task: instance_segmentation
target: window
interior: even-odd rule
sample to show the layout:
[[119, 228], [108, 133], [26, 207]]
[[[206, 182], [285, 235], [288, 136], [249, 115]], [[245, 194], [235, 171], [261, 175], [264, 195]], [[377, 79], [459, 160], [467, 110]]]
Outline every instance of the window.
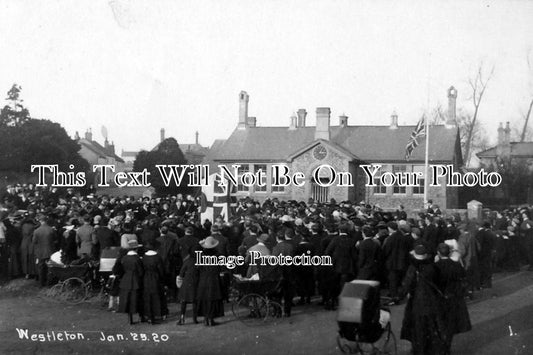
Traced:
[[374, 184], [377, 186], [374, 186], [373, 190], [374, 194], [386, 194], [386, 186], [381, 183], [381, 173], [380, 176], [375, 176], [374, 179]]
[[419, 181], [419, 185], [413, 187], [413, 194], [424, 194], [425, 184], [425, 167], [422, 165], [413, 165], [413, 172], [422, 172], [421, 177], [417, 180]]
[[[266, 192], [267, 190], [267, 179], [266, 181], [267, 175], [267, 165], [265, 164], [255, 164], [254, 167], [254, 173], [257, 177], [258, 175], [258, 171], [263, 171], [263, 175], [264, 177], [262, 181], [257, 181], [255, 185], [254, 186], [255, 192]], [[264, 185], [265, 186], [260, 186], [260, 184]]]
[[[274, 193], [281, 193], [285, 192], [285, 187], [283, 186], [274, 186], [274, 179], [273, 168], [271, 171], [271, 191]], [[283, 178], [280, 173], [280, 180], [279, 182], [280, 184], [287, 183], [286, 179]], [[280, 170], [280, 172], [283, 172], [283, 170]]]
[[[249, 172], [249, 164], [242, 164], [238, 169], [238, 176], [241, 177], [244, 175], [242, 174]], [[247, 192], [249, 191], [249, 187], [242, 184], [241, 180], [239, 177], [238, 182], [237, 191], [240, 192]]]
[[[393, 194], [406, 194], [406, 187], [404, 186], [399, 186], [398, 181], [393, 187]], [[393, 165], [393, 174], [402, 173], [406, 172], [406, 165]]]

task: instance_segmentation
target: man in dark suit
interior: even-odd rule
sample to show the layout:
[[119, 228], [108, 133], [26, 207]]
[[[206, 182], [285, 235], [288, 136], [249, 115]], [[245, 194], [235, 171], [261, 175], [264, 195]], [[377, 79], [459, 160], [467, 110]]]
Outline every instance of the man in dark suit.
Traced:
[[[292, 305], [292, 301], [294, 294], [294, 275], [292, 266], [282, 265], [284, 266], [279, 266], [281, 269], [282, 278], [281, 279], [281, 298], [283, 298], [283, 308], [284, 316], [290, 317], [291, 313]], [[293, 244], [285, 240], [284, 233], [282, 230], [277, 232], [276, 237], [277, 243], [274, 247], [272, 251], [272, 255], [277, 256], [281, 255], [286, 256], [294, 256], [294, 248]]]
[[179, 250], [180, 252], [181, 258], [183, 261], [190, 252], [191, 248], [195, 250], [200, 250], [200, 246], [199, 241], [194, 235], [194, 228], [189, 226], [185, 230], [185, 235], [177, 241]]
[[34, 247], [34, 253], [38, 266], [38, 277], [41, 287], [46, 286], [47, 280], [47, 268], [46, 263], [54, 252], [55, 251], [54, 246], [56, 234], [55, 230], [48, 224], [48, 217], [42, 215], [39, 219], [41, 225], [34, 231], [32, 240]]
[[95, 256], [100, 257], [101, 252], [105, 249], [110, 247], [119, 245], [118, 235], [113, 231], [109, 227], [109, 220], [104, 217], [100, 221], [99, 228], [95, 229], [94, 234], [93, 241], [95, 241], [95, 248], [92, 249], [95, 251]]
[[422, 238], [426, 243], [426, 247], [428, 247], [431, 254], [436, 255], [439, 236], [439, 232], [435, 223], [433, 216], [427, 215], [425, 219], [426, 223], [426, 228], [424, 229], [423, 238]]
[[486, 221], [478, 231], [476, 235], [476, 240], [479, 242], [480, 248], [478, 255], [478, 260], [480, 276], [480, 286], [483, 288], [492, 288], [492, 258], [494, 250], [495, 250], [496, 236], [491, 230], [490, 222]]
[[390, 222], [387, 224], [390, 236], [384, 241], [383, 250], [383, 254], [385, 261], [385, 265], [388, 274], [389, 288], [391, 300], [390, 305], [398, 304], [399, 300], [399, 288], [409, 264], [410, 241], [408, 237], [398, 230], [398, 226], [396, 222]]
[[337, 273], [340, 280], [339, 290], [341, 290], [345, 282], [349, 282], [354, 279], [357, 273], [357, 256], [358, 252], [356, 248], [356, 242], [349, 234], [351, 229], [349, 223], [341, 223], [339, 227], [339, 235], [331, 241], [326, 250], [325, 254], [331, 256], [335, 271]]
[[364, 226], [362, 231], [363, 235], [363, 240], [358, 243], [359, 254], [358, 257], [358, 274], [357, 279], [366, 280], [379, 280], [378, 270], [379, 272], [379, 264], [381, 249], [378, 241], [373, 239], [372, 227]]

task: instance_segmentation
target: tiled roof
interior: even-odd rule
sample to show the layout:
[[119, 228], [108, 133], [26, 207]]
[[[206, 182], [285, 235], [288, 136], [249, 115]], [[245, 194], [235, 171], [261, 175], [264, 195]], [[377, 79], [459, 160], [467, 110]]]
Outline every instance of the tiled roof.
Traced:
[[[511, 156], [520, 157], [533, 157], [533, 142], [510, 142], [510, 149], [511, 147], [510, 154]], [[497, 147], [493, 147], [483, 151], [476, 154], [480, 158], [488, 158], [497, 156]]]
[[107, 152], [105, 148], [95, 141], [90, 141], [86, 139], [81, 139], [80, 138], [79, 143], [86, 147], [102, 158], [112, 157], [113, 158], [118, 162], [124, 163], [123, 159], [119, 157], [115, 154], [110, 154]]
[[[249, 127], [245, 129], [235, 129], [229, 138], [210, 152], [208, 159], [218, 161], [283, 161], [306, 146], [315, 141], [315, 127], [302, 127], [292, 130], [287, 127]], [[392, 129], [387, 126], [331, 126], [330, 131], [330, 141], [363, 161], [373, 162], [378, 161], [405, 161], [405, 147], [415, 126], [400, 126], [396, 129]], [[429, 161], [453, 161], [458, 135], [457, 128], [447, 128], [442, 125], [437, 126], [430, 126], [430, 138]], [[412, 153], [410, 161], [424, 161], [425, 155], [425, 139], [422, 137], [420, 144]]]

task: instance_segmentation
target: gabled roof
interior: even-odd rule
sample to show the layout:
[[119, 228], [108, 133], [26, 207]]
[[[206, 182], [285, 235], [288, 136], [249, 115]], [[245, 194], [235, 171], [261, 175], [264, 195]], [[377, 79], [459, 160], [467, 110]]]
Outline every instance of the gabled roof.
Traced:
[[[208, 158], [217, 161], [287, 161], [293, 154], [315, 142], [315, 127], [310, 127], [302, 127], [292, 130], [287, 127], [249, 127], [245, 129], [235, 129], [229, 138], [214, 151], [212, 148]], [[330, 142], [363, 161], [374, 162], [405, 162], [405, 147], [415, 126], [400, 126], [394, 130], [387, 126], [330, 126]], [[430, 134], [429, 160], [436, 162], [449, 162], [453, 161], [456, 148], [457, 128], [447, 128], [443, 125], [429, 127]], [[415, 148], [409, 161], [425, 161], [425, 139], [422, 138], [419, 146]]]
[[347, 158], [351, 160], [357, 159], [359, 158], [353, 155], [353, 154], [342, 147], [330, 141], [322, 139], [318, 139], [305, 146], [293, 153], [288, 156], [287, 160], [291, 161], [300, 155], [306, 152], [316, 146], [322, 144], [336, 151]]
[[91, 140], [83, 139], [79, 139], [78, 143], [84, 146], [88, 149], [92, 151], [96, 154], [101, 158], [106, 158], [110, 157], [115, 159], [118, 162], [124, 163], [124, 160], [113, 153], [113, 154], [107, 152], [105, 148], [95, 141]]
[[[510, 155], [514, 157], [533, 157], [533, 142], [510, 142]], [[498, 156], [497, 149], [497, 145], [484, 151], [477, 153], [478, 158], [490, 158]]]

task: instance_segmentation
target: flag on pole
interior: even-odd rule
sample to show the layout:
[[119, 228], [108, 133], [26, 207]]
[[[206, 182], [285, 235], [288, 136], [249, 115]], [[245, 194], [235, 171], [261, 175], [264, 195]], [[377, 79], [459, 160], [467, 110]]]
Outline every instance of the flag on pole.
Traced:
[[426, 133], [425, 116], [422, 116], [411, 134], [408, 142], [406, 146], [406, 155], [404, 159], [409, 160], [410, 157], [412, 152], [419, 144], [419, 138], [423, 137]]
[[200, 205], [201, 220], [202, 222], [208, 219], [213, 222], [216, 217], [220, 215], [227, 223], [231, 216], [233, 208], [237, 206], [236, 186], [234, 185], [228, 180], [224, 178], [224, 183], [222, 183], [222, 177], [218, 174], [210, 174], [208, 181], [208, 186], [203, 187], [200, 199]]

